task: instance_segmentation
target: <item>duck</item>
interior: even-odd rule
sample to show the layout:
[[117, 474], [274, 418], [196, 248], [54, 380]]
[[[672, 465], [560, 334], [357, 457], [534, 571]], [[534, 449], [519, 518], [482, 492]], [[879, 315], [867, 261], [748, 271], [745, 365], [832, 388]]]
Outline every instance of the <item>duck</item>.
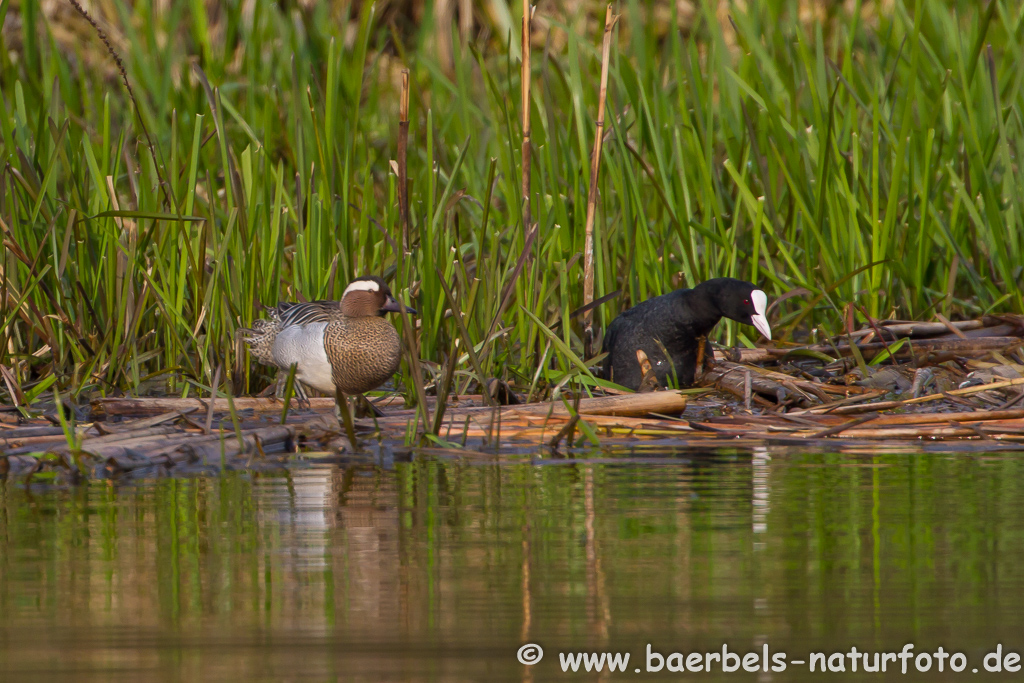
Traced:
[[645, 353], [659, 386], [667, 386], [670, 380], [680, 387], [692, 385], [695, 379], [698, 347], [723, 316], [753, 326], [767, 339], [771, 340], [771, 329], [766, 316], [767, 296], [765, 292], [749, 282], [733, 278], [715, 278], [701, 283], [692, 289], [684, 288], [643, 301], [617, 316], [608, 327], [604, 337], [603, 351], [607, 353], [600, 372], [604, 378], [634, 390], [640, 388], [644, 374], [637, 356], [638, 349]]
[[[283, 302], [268, 310], [268, 317], [254, 321], [252, 329], [241, 329], [242, 337], [256, 361], [288, 372], [295, 364], [296, 395], [301, 402], [308, 402], [302, 384], [332, 396], [339, 391], [349, 395], [360, 395], [385, 383], [398, 370], [401, 354], [401, 341], [396, 329], [384, 315], [389, 312], [400, 312], [402, 307], [381, 277], [365, 276], [352, 280], [347, 286], [340, 301]], [[283, 397], [284, 385], [279, 376], [277, 391], [279, 397]], [[415, 309], [405, 305], [405, 311], [415, 314]]]

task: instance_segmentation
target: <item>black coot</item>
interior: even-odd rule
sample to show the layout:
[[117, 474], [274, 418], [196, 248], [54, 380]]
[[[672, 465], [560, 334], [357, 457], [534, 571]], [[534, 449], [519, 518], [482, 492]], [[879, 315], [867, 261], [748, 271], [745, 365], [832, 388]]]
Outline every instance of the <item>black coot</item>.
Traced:
[[672, 384], [687, 386], [694, 382], [699, 337], [707, 336], [722, 316], [753, 326], [767, 338], [771, 340], [771, 331], [766, 317], [767, 295], [753, 284], [733, 278], [716, 278], [702, 283], [692, 289], [681, 289], [642, 302], [622, 313], [610, 324], [605, 334], [603, 350], [609, 354], [604, 361], [603, 374], [605, 378], [628, 388], [637, 389], [643, 377], [636, 353], [639, 348], [644, 351], [661, 386]]

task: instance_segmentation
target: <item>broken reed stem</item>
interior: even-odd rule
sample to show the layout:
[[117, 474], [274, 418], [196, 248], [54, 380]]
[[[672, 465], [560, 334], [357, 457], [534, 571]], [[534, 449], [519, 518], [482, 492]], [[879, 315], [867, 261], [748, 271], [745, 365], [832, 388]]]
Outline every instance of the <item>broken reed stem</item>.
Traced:
[[522, 179], [521, 184], [523, 225], [524, 237], [531, 224], [531, 184], [530, 165], [531, 157], [530, 98], [531, 86], [532, 10], [529, 0], [523, 0], [522, 41], [521, 82], [522, 110], [522, 128], [521, 167]]
[[[584, 259], [584, 307], [594, 300], [594, 239], [593, 235], [597, 200], [599, 171], [603, 141], [603, 133], [612, 30], [618, 17], [612, 15], [612, 4], [607, 5], [602, 54], [601, 79], [594, 145], [591, 158], [590, 179], [586, 219]], [[584, 336], [584, 358], [593, 356], [593, 309], [585, 311], [583, 320]]]
[[[409, 117], [409, 69], [402, 69], [402, 86], [400, 100], [398, 149], [399, 207], [400, 221], [402, 225], [402, 243], [398, 251], [398, 270], [407, 286], [412, 280], [406, 270], [406, 256], [410, 248], [410, 223], [408, 207], [408, 190], [407, 157]], [[419, 360], [419, 347], [417, 336], [404, 303], [398, 296], [406, 351], [409, 353], [409, 368], [417, 399], [418, 413], [422, 415], [424, 430], [429, 429], [431, 425], [430, 415], [423, 383]]]
[[402, 249], [409, 250], [410, 238], [408, 206], [407, 150], [409, 122], [408, 114], [409, 104], [409, 69], [403, 69], [401, 73], [402, 83], [400, 102], [398, 142], [397, 157], [398, 179], [399, 218], [402, 231]]
[[454, 371], [458, 356], [457, 336], [453, 336], [452, 343], [444, 369], [441, 381], [435, 385], [437, 393], [437, 401], [431, 433], [439, 436], [447, 406], [447, 398], [451, 390], [452, 383], [454, 379]]
[[222, 366], [218, 365], [215, 371], [212, 383], [211, 382], [210, 402], [203, 431], [207, 434], [210, 434], [212, 430], [212, 424], [213, 420], [214, 408], [216, 401], [217, 388], [219, 384], [219, 380]]

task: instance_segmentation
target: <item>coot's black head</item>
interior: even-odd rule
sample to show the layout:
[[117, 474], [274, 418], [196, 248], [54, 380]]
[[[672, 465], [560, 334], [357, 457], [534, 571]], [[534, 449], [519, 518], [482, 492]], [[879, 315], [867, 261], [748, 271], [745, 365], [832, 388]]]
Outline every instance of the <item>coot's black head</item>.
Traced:
[[718, 308], [722, 316], [753, 326], [767, 339], [771, 340], [771, 330], [766, 317], [767, 295], [751, 283], [732, 278], [718, 278], [703, 282], [694, 289], [695, 293], [699, 292], [702, 297]]

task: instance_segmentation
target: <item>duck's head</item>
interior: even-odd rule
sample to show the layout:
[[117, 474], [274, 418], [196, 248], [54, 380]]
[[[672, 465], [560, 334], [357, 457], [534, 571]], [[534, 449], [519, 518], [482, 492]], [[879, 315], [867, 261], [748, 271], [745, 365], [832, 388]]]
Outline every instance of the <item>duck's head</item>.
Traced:
[[[342, 297], [341, 304], [342, 314], [349, 317], [383, 316], [388, 312], [397, 312], [401, 311], [401, 304], [393, 297], [389, 288], [382, 278], [375, 276], [365, 276], [351, 280]], [[408, 306], [404, 306], [407, 312], [415, 314], [416, 310]]]
[[767, 339], [771, 341], [771, 329], [766, 316], [767, 296], [765, 292], [748, 282], [732, 278], [720, 278], [707, 281], [698, 286], [714, 303], [724, 316], [742, 323], [752, 325]]

